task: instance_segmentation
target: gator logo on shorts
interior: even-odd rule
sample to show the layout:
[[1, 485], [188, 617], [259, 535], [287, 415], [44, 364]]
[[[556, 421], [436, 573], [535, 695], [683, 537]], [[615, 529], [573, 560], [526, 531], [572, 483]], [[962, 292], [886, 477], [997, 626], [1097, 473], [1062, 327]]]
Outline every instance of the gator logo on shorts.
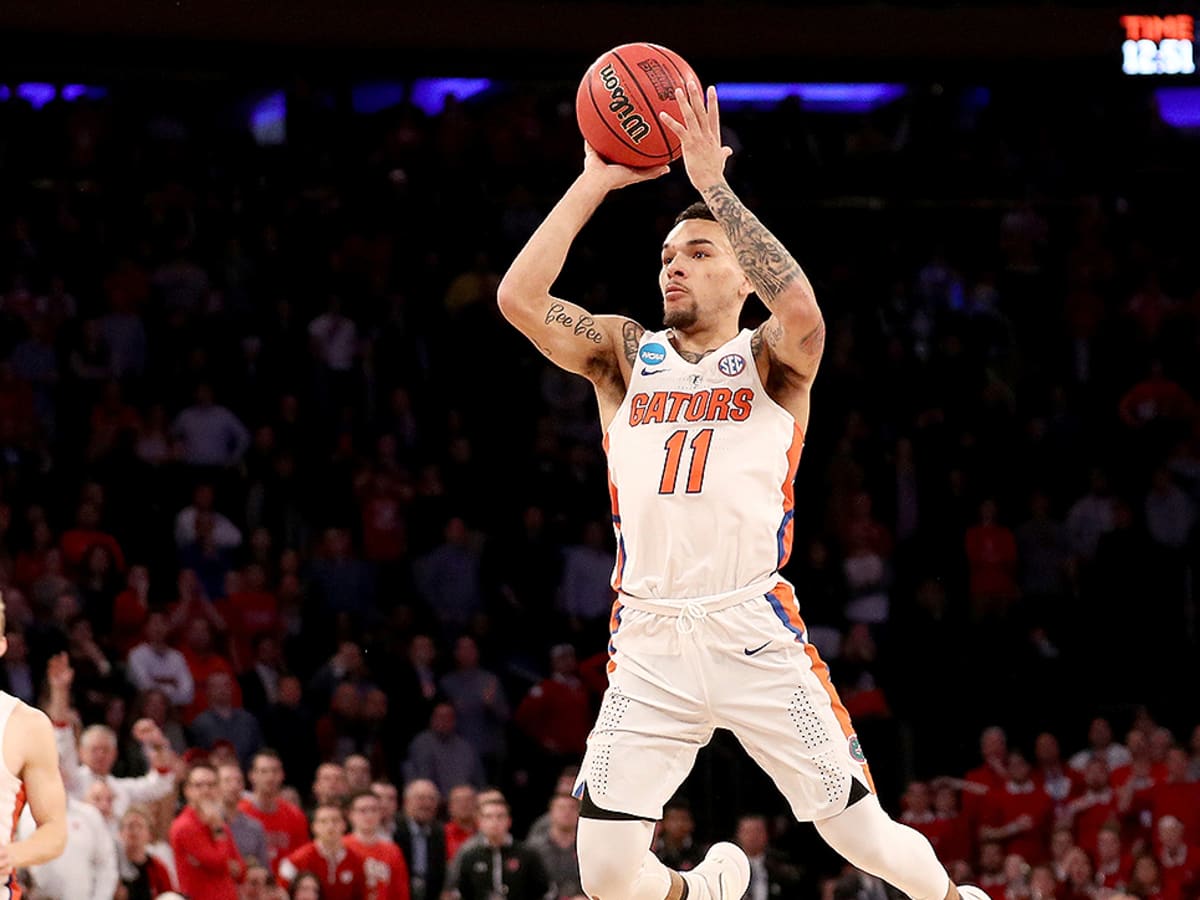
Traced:
[[858, 738], [856, 734], [849, 736], [848, 745], [849, 755], [858, 762], [865, 763], [866, 759]]

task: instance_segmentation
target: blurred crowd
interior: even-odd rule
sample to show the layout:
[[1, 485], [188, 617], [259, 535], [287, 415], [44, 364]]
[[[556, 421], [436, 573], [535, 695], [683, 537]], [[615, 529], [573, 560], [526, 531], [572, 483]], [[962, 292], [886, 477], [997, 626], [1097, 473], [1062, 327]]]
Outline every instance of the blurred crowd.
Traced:
[[[243, 896], [267, 896], [287, 859], [316, 843], [291, 869], [293, 895], [352, 838], [371, 847], [390, 834], [404, 852], [372, 867], [421, 898], [495, 887], [430, 881], [445, 854], [425, 825], [445, 819], [446, 848], [478, 829], [484, 848], [532, 848], [512, 867], [482, 850], [481, 870], [530, 873], [524, 896], [578, 891], [564, 875], [573, 814], [558, 775], [578, 763], [603, 684], [613, 552], [604, 463], [591, 386], [551, 367], [496, 314], [494, 290], [505, 265], [582, 164], [569, 88], [512, 84], [430, 115], [407, 103], [359, 115], [346, 88], [299, 82], [287, 90], [286, 142], [257, 145], [234, 90], [169, 82], [155, 88], [115, 85], [107, 99], [0, 106], [0, 580], [7, 616], [2, 688], [53, 712], [81, 820], [94, 807], [119, 846], [117, 873], [131, 900], [181, 882], [176, 836], [224, 834], [212, 878], [234, 869]], [[1005, 891], [1075, 899], [1121, 856], [1130, 871], [1102, 888], [1180, 900], [1162, 857], [1196, 845], [1195, 823], [1146, 805], [1144, 783], [1177, 784], [1181, 740], [1200, 719], [1195, 693], [1172, 690], [1199, 675], [1194, 588], [1200, 475], [1200, 276], [1196, 264], [1194, 139], [1164, 127], [1143, 92], [1063, 85], [921, 88], [871, 115], [818, 115], [793, 102], [723, 111], [734, 188], [795, 253], [814, 281], [830, 330], [797, 486], [796, 547], [787, 567], [809, 629], [859, 730], [885, 804], [919, 822], [963, 821], [943, 859], [1004, 880]], [[663, 823], [666, 855], [733, 835], [809, 892], [874, 892], [868, 878], [805, 858], [806, 837], [780, 819], [784, 806], [735, 747], [718, 740]], [[557, 289], [596, 313], [623, 313], [655, 326], [657, 248], [674, 214], [692, 200], [681, 174], [613, 196], [581, 237]], [[1044, 767], [1042, 732], [1080, 743], [1093, 715], [1131, 726], [1127, 758], [1071, 768], [1051, 791], [991, 743], [981, 779], [927, 781], [968, 767], [974, 733], [996, 721]], [[1035, 840], [1009, 811], [1047, 795]], [[1077, 823], [1107, 790], [1114, 815], [1080, 836]], [[545, 814], [550, 842], [508, 843]], [[753, 900], [789, 891], [756, 871]], [[404, 844], [416, 821], [423, 850]], [[750, 301], [747, 326], [765, 315]]]

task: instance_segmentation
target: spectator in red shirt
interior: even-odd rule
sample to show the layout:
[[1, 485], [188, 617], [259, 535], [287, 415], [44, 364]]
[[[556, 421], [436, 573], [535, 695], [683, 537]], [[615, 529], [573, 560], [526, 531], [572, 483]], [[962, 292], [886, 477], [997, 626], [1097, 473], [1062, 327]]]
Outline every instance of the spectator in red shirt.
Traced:
[[972, 858], [973, 840], [967, 821], [960, 811], [957, 792], [951, 785], [936, 785], [934, 792], [934, 809], [940, 835], [938, 844], [939, 858], [949, 866], [959, 862], [966, 862]]
[[254, 756], [249, 773], [252, 792], [238, 804], [238, 809], [261, 823], [266, 833], [270, 868], [276, 875], [281, 861], [309, 840], [308, 821], [299, 807], [282, 798], [281, 794], [284, 782], [284, 768], [278, 755], [274, 750], [263, 749]]
[[1120, 829], [1107, 826], [1100, 830], [1097, 836], [1097, 843], [1095, 857], [1095, 875], [1098, 886], [1112, 890], [1123, 890], [1129, 878], [1132, 865], [1131, 857], [1123, 853]]
[[1189, 781], [1189, 757], [1182, 747], [1173, 747], [1167, 753], [1165, 778], [1151, 789], [1147, 801], [1147, 808], [1152, 822], [1157, 822], [1166, 816], [1173, 816], [1182, 822], [1184, 827], [1184, 840], [1192, 846], [1200, 845], [1200, 782]]
[[1023, 753], [1015, 750], [1009, 753], [1009, 778], [1001, 788], [989, 790], [981, 805], [980, 840], [1002, 842], [1006, 854], [1017, 854], [1030, 864], [1042, 862], [1046, 856], [1046, 847], [1052, 822], [1053, 806], [1051, 800], [1034, 782], [1031, 768]]
[[1082, 778], [1075, 772], [1067, 767], [1062, 760], [1059, 742], [1056, 736], [1046, 731], [1038, 735], [1035, 744], [1035, 759], [1034, 780], [1054, 803], [1056, 812], [1060, 812], [1066, 802], [1082, 788]]
[[1002, 846], [998, 841], [990, 841], [980, 844], [978, 875], [976, 883], [991, 896], [1000, 897], [1004, 895], [1008, 880], [1004, 870], [1005, 859]]
[[126, 587], [115, 597], [113, 609], [113, 647], [123, 659], [141, 640], [149, 609], [148, 599], [150, 586], [149, 571], [145, 565], [132, 565], [129, 570], [126, 580]]
[[[591, 728], [591, 713], [588, 694], [579, 677], [575, 650], [570, 644], [559, 644], [551, 649], [551, 676], [533, 687], [517, 709], [515, 721], [546, 753], [556, 756], [580, 757], [586, 748], [586, 740]], [[557, 765], [551, 768], [552, 773], [559, 771], [563, 766]]]
[[207, 692], [207, 685], [211, 675], [223, 672], [232, 680], [230, 705], [236, 709], [242, 706], [241, 692], [230, 661], [214, 650], [212, 628], [208, 619], [196, 618], [189, 623], [182, 652], [192, 675], [195, 688], [193, 702], [185, 708], [183, 719], [189, 726], [198, 714], [209, 708], [210, 703]]
[[228, 580], [229, 588], [227, 597], [216, 604], [217, 609], [227, 624], [230, 641], [231, 655], [239, 670], [244, 670], [250, 666], [253, 660], [252, 645], [256, 637], [263, 635], [279, 636], [283, 630], [278, 598], [268, 587], [264, 567], [256, 563], [250, 563], [239, 573], [231, 573]]
[[343, 837], [343, 844], [361, 855], [365, 861], [367, 900], [409, 900], [410, 895], [408, 866], [400, 848], [380, 831], [382, 808], [378, 797], [368, 789], [354, 793], [346, 804], [353, 833]]
[[1200, 851], [1184, 842], [1184, 825], [1173, 816], [1166, 816], [1158, 821], [1155, 830], [1160, 848], [1158, 855], [1160, 866], [1163, 900], [1194, 900], [1200, 891]]
[[1066, 872], [1066, 878], [1059, 893], [1063, 900], [1096, 900], [1096, 891], [1095, 874], [1091, 860], [1088, 854], [1080, 848], [1076, 847], [1069, 852], [1064, 861]]
[[1158, 862], [1154, 856], [1148, 853], [1143, 853], [1135, 858], [1132, 869], [1130, 878], [1126, 888], [1126, 893], [1142, 900], [1165, 900], [1162, 876]]
[[1046, 865], [1032, 867], [1029, 878], [1029, 900], [1057, 900], [1056, 895], [1059, 887], [1058, 882], [1051, 867]]
[[476, 790], [469, 785], [460, 785], [451, 789], [447, 798], [447, 809], [448, 821], [445, 827], [445, 837], [447, 860], [453, 860], [459, 849], [477, 830], [478, 800]]
[[1166, 764], [1156, 763], [1152, 759], [1150, 741], [1144, 732], [1134, 729], [1127, 734], [1126, 745], [1132, 758], [1130, 763], [1112, 770], [1110, 780], [1117, 798], [1118, 809], [1121, 814], [1126, 835], [1131, 838], [1149, 838], [1149, 821], [1142, 821], [1142, 812], [1148, 808], [1153, 789], [1166, 778]]
[[976, 835], [980, 822], [982, 800], [988, 791], [1001, 788], [1008, 778], [1007, 761], [1008, 752], [1006, 735], [1003, 729], [997, 726], [990, 726], [981, 733], [980, 742], [981, 765], [967, 772], [965, 776], [966, 784], [962, 786], [962, 812], [969, 825], [972, 835]]
[[1096, 717], [1091, 722], [1088, 733], [1088, 747], [1079, 751], [1070, 757], [1068, 764], [1071, 769], [1083, 772], [1088, 762], [1094, 758], [1103, 759], [1109, 772], [1130, 762], [1131, 758], [1128, 749], [1113, 740], [1112, 728], [1108, 720], [1102, 717]]
[[1088, 761], [1084, 771], [1085, 785], [1083, 793], [1068, 803], [1063, 813], [1064, 819], [1071, 822], [1077, 845], [1089, 853], [1095, 851], [1097, 834], [1102, 826], [1119, 821], [1116, 797], [1110, 786], [1108, 768], [1103, 759], [1097, 756]]
[[1061, 825], [1055, 827], [1050, 837], [1050, 846], [1051, 866], [1057, 879], [1061, 882], [1066, 880], [1067, 874], [1066, 864], [1070, 852], [1076, 848], [1073, 829]]
[[364, 859], [357, 851], [344, 846], [343, 841], [346, 825], [341, 806], [332, 804], [322, 804], [317, 807], [312, 820], [313, 839], [290, 854], [280, 865], [279, 874], [281, 882], [288, 886], [301, 871], [312, 871], [321, 880], [323, 900], [366, 900], [367, 896]]
[[206, 900], [238, 900], [238, 883], [244, 875], [244, 865], [225, 823], [218, 793], [218, 779], [216, 770], [205, 762], [192, 765], [185, 782], [184, 791], [187, 805], [170, 827], [170, 845], [174, 856], [180, 889], [185, 895]]
[[80, 566], [88, 550], [95, 545], [101, 545], [108, 550], [117, 569], [123, 572], [126, 566], [125, 558], [121, 548], [114, 537], [100, 529], [100, 509], [93, 501], [85, 501], [79, 505], [75, 527], [63, 533], [60, 542], [64, 563], [73, 568]]
[[1016, 578], [1018, 561], [1016, 540], [1011, 530], [997, 522], [997, 508], [994, 500], [988, 499], [981, 504], [978, 523], [967, 530], [965, 537], [965, 548], [969, 569], [969, 590], [976, 614], [991, 614], [1003, 612], [1007, 605], [1017, 597], [1018, 591]]

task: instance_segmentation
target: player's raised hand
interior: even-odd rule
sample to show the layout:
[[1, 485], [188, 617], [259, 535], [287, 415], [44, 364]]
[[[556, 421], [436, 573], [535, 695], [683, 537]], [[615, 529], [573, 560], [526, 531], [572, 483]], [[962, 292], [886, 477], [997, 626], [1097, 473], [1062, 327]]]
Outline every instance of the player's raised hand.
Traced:
[[675, 93], [680, 108], [682, 123], [664, 111], [659, 113], [661, 121], [679, 137], [686, 171], [694, 187], [701, 192], [723, 180], [725, 162], [734, 151], [721, 143], [718, 100], [715, 87], [710, 86], [705, 97], [698, 83], [688, 80], [686, 91], [677, 87]]
[[655, 179], [669, 173], [669, 167], [665, 165], [645, 168], [635, 168], [607, 162], [585, 141], [584, 146], [585, 152], [584, 175], [597, 179], [607, 190], [615, 190], [632, 184]]

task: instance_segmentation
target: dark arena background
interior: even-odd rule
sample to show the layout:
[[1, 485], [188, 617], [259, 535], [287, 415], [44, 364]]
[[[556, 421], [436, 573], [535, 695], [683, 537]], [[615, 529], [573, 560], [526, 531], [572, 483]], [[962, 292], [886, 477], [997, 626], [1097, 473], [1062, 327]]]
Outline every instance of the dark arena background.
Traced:
[[[261, 782], [256, 751], [275, 749], [302, 810], [365, 788], [384, 795], [384, 831], [400, 833], [388, 789], [430, 778], [452, 852], [475, 828], [476, 790], [497, 787], [511, 805], [514, 837], [553, 857], [541, 817], [580, 757], [604, 684], [613, 546], [605, 463], [591, 386], [552, 367], [497, 312], [499, 276], [583, 164], [573, 96], [585, 68], [607, 47], [650, 40], [677, 50], [720, 95], [730, 184], [810, 274], [830, 332], [796, 484], [795, 548], [784, 571], [855, 724], [885, 808], [926, 833], [950, 871], [1008, 900], [1200, 897], [1200, 675], [1195, 584], [1200, 486], [1200, 85], [1193, 54], [1195, 5], [1001, 3], [525, 2], [419, 4], [149, 0], [90, 5], [10, 0], [0, 5], [0, 584], [6, 609], [5, 689], [77, 730], [100, 722], [117, 732], [115, 759], [86, 766], [120, 786], [77, 792], [100, 811], [128, 886], [140, 870], [120, 821], [130, 805], [144, 808], [152, 856], [179, 867], [167, 834], [184, 801], [163, 771], [149, 793], [120, 780], [209, 758]], [[769, 828], [770, 897], [881, 898], [890, 890], [831, 855], [727, 734], [717, 734], [669, 812], [656, 850], [675, 868], [693, 866], [713, 840], [752, 839], [758, 814]], [[589, 308], [659, 326], [658, 248], [675, 214], [696, 198], [678, 162], [669, 177], [610, 196], [576, 243], [556, 292]], [[170, 746], [164, 765], [148, 760], [132, 725], [148, 716]], [[73, 897], [51, 871], [22, 876], [32, 897]], [[237, 887], [245, 898], [285, 896], [267, 876]], [[299, 844], [268, 829], [269, 868]], [[413, 898], [439, 894], [414, 873]], [[70, 878], [102, 878], [86, 858]], [[71, 674], [45, 675], [65, 650]], [[766, 316], [752, 298], [746, 325]]]

